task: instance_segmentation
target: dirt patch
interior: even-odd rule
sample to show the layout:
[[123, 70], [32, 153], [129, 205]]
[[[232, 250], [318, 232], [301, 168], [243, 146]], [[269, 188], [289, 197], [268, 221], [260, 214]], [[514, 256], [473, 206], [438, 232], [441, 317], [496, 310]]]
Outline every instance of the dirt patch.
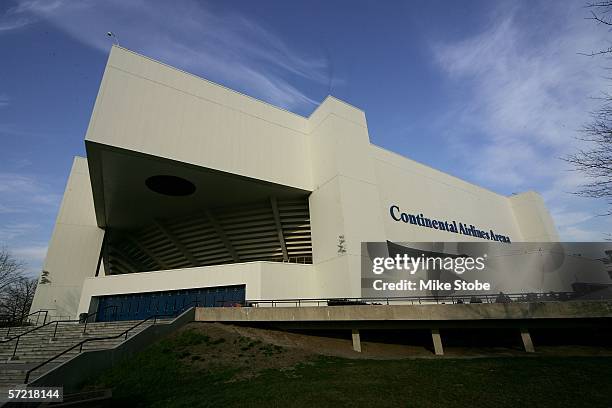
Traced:
[[298, 349], [306, 351], [312, 354], [341, 357], [355, 359], [399, 359], [419, 356], [424, 357], [433, 355], [433, 352], [424, 347], [408, 345], [370, 342], [362, 341], [361, 344], [362, 352], [357, 352], [353, 350], [352, 345], [351, 332], [347, 331], [346, 338], [342, 338], [319, 336], [312, 334], [305, 334], [263, 329], [248, 327], [239, 327], [233, 326], [235, 330], [239, 331], [242, 335], [260, 339], [260, 340], [292, 349]]
[[172, 336], [177, 346], [176, 354], [181, 361], [197, 369], [213, 372], [219, 369], [234, 370], [232, 381], [251, 378], [268, 369], [278, 369], [290, 373], [298, 363], [306, 363], [317, 355], [304, 349], [293, 347], [287, 347], [274, 341], [270, 341], [274, 336], [266, 333], [266, 330], [256, 329], [248, 329], [216, 323], [191, 323], [182, 328]]
[[[220, 354], [228, 354], [228, 358], [235, 354], [257, 358], [262, 354], [269, 360], [274, 361], [279, 364], [285, 361], [291, 364], [319, 355], [356, 359], [395, 359], [433, 356], [433, 351], [424, 347], [408, 345], [370, 342], [361, 342], [362, 352], [353, 351], [350, 331], [345, 338], [339, 338], [266, 329], [217, 323], [210, 323], [194, 322], [183, 327], [181, 331], [190, 330], [195, 330], [213, 339], [222, 338], [226, 339], [225, 345], [230, 345], [234, 347], [224, 347]], [[275, 350], [282, 350], [282, 352], [275, 352]]]

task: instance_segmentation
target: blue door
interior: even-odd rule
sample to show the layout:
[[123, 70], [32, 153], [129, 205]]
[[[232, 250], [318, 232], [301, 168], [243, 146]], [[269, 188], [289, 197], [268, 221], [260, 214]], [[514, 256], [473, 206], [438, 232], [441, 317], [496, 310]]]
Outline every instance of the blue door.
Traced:
[[141, 320], [154, 315], [160, 315], [175, 316], [197, 303], [200, 307], [226, 307], [245, 303], [246, 285], [234, 285], [232, 286], [215, 287], [156, 292], [103, 296], [98, 298], [98, 313], [95, 321], [134, 320]]

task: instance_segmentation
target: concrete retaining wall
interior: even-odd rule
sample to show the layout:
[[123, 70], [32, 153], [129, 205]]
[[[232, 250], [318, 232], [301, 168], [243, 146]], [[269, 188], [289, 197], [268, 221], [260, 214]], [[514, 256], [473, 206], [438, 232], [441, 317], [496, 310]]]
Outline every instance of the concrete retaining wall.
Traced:
[[208, 308], [196, 308], [195, 321], [212, 322], [330, 322], [356, 321], [453, 321], [533, 319], [587, 319], [612, 317], [612, 301], [568, 301], [561, 302], [496, 303], [492, 304], [439, 304], [417, 305], [373, 305], [306, 307]]
[[195, 312], [193, 307], [180, 315], [170, 323], [149, 326], [139, 333], [110, 349], [84, 352], [60, 365], [38, 378], [30, 382], [29, 386], [64, 386], [64, 394], [77, 391], [87, 380], [100, 374], [105, 370], [112, 367], [121, 361], [139, 351], [156, 340], [194, 320]]

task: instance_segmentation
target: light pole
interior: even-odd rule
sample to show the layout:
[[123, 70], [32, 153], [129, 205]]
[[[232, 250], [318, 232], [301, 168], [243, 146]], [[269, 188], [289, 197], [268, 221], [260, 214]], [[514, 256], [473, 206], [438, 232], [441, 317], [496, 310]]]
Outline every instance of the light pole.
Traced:
[[112, 32], [110, 31], [108, 31], [107, 34], [108, 37], [112, 38], [115, 44], [118, 45], [119, 45], [118, 37]]

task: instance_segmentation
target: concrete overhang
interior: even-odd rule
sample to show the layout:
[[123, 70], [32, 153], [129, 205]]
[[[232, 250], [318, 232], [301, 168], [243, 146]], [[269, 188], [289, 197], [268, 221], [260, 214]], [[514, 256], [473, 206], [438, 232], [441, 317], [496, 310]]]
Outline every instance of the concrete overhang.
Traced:
[[377, 328], [392, 327], [393, 323], [410, 323], [412, 327], [457, 327], [467, 328], [480, 326], [488, 321], [491, 327], [511, 327], [513, 321], [521, 327], [530, 327], [529, 322], [546, 322], [551, 325], [554, 320], [558, 324], [570, 326], [582, 323], [589, 325], [596, 321], [609, 323], [612, 316], [612, 301], [519, 302], [514, 303], [450, 304], [361, 305], [353, 306], [316, 306], [315, 302], [309, 303], [303, 299], [302, 307], [250, 307], [238, 308], [200, 307], [196, 308], [196, 321], [207, 322], [220, 322], [238, 324], [270, 323], [280, 327], [307, 328], [333, 328], [346, 327]]
[[[98, 226], [102, 228], [130, 229], [139, 228], [150, 223], [154, 220], [193, 214], [208, 209], [239, 205], [266, 200], [273, 196], [279, 199], [304, 198], [311, 192], [304, 190], [181, 162], [162, 157], [154, 156], [135, 151], [102, 144], [86, 140], [86, 148], [97, 222]], [[152, 191], [145, 183], [148, 178], [156, 175], [170, 175], [187, 180], [195, 186], [195, 192], [185, 196], [171, 196]]]

